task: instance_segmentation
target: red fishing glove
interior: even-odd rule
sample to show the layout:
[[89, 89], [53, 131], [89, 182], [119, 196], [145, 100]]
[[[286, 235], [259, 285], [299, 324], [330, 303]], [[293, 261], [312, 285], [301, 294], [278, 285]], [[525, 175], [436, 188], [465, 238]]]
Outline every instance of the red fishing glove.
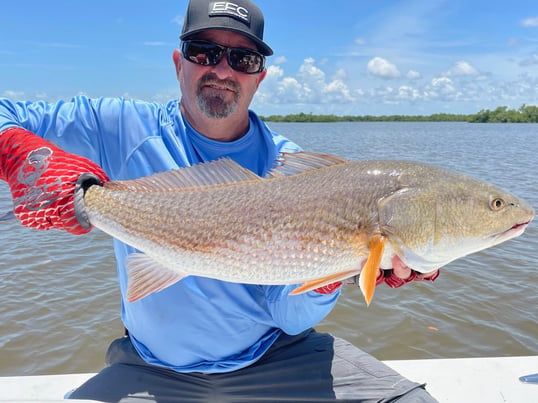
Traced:
[[397, 288], [402, 286], [410, 282], [415, 281], [429, 281], [433, 282], [438, 278], [440, 274], [440, 270], [438, 269], [432, 274], [425, 275], [425, 274], [412, 270], [410, 275], [407, 279], [403, 279], [395, 275], [393, 270], [384, 270], [384, 281], [389, 287], [393, 288]]
[[74, 205], [74, 195], [78, 178], [85, 173], [93, 174], [96, 182], [104, 183], [109, 180], [107, 176], [99, 166], [86, 158], [65, 152], [53, 144], [34, 134], [22, 128], [9, 128], [0, 133], [0, 179], [5, 180], [9, 185], [13, 199], [15, 215], [25, 226], [41, 230], [47, 230], [53, 228], [64, 230], [73, 234], [82, 234], [90, 231], [92, 227], [81, 225], [75, 216]]
[[[313, 290], [315, 292], [322, 294], [331, 294], [340, 288], [344, 284], [341, 282], [335, 282]], [[352, 284], [358, 286], [359, 282], [359, 276], [357, 275], [347, 280], [345, 284]], [[382, 270], [376, 280], [376, 286], [384, 282], [385, 280], [384, 275], [384, 271]]]
[[[411, 274], [407, 279], [403, 279], [394, 274], [394, 270], [382, 270], [376, 280], [376, 286], [385, 283], [392, 288], [397, 288], [414, 281], [428, 281], [433, 282], [439, 277], [440, 273], [439, 269], [431, 274], [425, 274], [412, 270], [411, 269]], [[315, 292], [322, 294], [330, 294], [334, 292], [342, 286], [343, 282], [335, 282], [313, 290]], [[359, 276], [355, 276], [349, 280], [346, 284], [353, 284], [358, 286], [359, 282]]]
[[400, 287], [413, 281], [435, 281], [439, 277], [440, 273], [439, 269], [425, 274], [413, 270], [404, 263], [399, 256], [394, 256], [392, 259], [392, 270], [384, 270], [384, 281], [389, 287], [394, 288]]
[[313, 290], [311, 291], [321, 294], [331, 294], [337, 290], [342, 286], [342, 282], [337, 282], [331, 283]]

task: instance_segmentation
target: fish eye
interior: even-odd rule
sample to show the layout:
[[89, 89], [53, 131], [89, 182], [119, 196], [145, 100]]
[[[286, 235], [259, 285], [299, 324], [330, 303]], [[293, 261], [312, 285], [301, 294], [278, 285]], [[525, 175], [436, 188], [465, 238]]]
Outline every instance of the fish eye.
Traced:
[[497, 211], [503, 209], [505, 205], [505, 201], [501, 198], [495, 198], [491, 200], [489, 204], [491, 209], [494, 211]]

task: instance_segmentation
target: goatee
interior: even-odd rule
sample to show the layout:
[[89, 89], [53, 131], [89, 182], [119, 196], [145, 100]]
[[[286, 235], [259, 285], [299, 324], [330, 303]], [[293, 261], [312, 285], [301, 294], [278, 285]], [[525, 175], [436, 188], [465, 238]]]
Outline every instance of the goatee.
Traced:
[[[227, 79], [223, 80], [218, 79], [215, 74], [209, 73], [201, 78], [198, 84], [196, 97], [197, 105], [202, 112], [210, 118], [219, 119], [225, 118], [237, 111], [239, 98], [241, 94], [239, 85], [235, 81]], [[230, 90], [234, 95], [232, 101], [226, 101], [224, 94], [216, 92], [209, 94], [203, 92], [203, 88], [212, 85], [219, 87], [224, 87]]]

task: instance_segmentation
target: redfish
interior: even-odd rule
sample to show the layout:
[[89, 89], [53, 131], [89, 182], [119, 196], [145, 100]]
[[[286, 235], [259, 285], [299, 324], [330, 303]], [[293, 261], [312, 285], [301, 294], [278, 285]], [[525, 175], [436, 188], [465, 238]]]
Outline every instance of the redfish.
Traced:
[[189, 275], [208, 277], [226, 281], [255, 284], [301, 284], [291, 294], [304, 292], [358, 275], [360, 287], [368, 305], [372, 299], [379, 268], [389, 269], [393, 258], [398, 257], [406, 265], [420, 272], [429, 272], [461, 257], [495, 245], [522, 234], [534, 215], [534, 209], [515, 196], [492, 185], [462, 174], [431, 165], [407, 161], [350, 161], [334, 156], [302, 152], [293, 154], [283, 154], [267, 177], [261, 178], [228, 158], [126, 181], [113, 181], [87, 189], [78, 207], [92, 225], [142, 252], [128, 256], [126, 264], [129, 277], [128, 299], [132, 302], [165, 288]]

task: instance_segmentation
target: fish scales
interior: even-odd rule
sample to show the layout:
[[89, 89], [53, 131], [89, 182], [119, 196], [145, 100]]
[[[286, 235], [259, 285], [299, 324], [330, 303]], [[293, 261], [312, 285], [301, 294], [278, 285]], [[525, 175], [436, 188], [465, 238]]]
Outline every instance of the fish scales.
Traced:
[[[238, 269], [254, 283], [295, 282], [327, 274], [327, 270], [332, 267], [360, 269], [360, 258], [367, 254], [366, 243], [360, 249], [354, 242], [361, 231], [370, 234], [378, 228], [370, 213], [357, 212], [355, 200], [358, 196], [356, 190], [344, 183], [338, 185], [340, 173], [338, 169], [324, 171], [314, 179], [307, 175], [298, 175], [281, 179], [270, 179], [254, 183], [239, 184], [200, 191], [160, 193], [107, 192], [106, 188], [91, 188], [85, 197], [85, 205], [90, 212], [91, 222], [105, 230], [110, 223], [121, 223], [115, 235], [129, 243], [155, 243], [150, 248], [165, 249], [158, 254], [164, 256], [170, 251], [188, 251], [187, 255], [194, 260], [204, 255], [203, 272], [194, 274], [207, 274], [208, 265], [217, 273], [222, 271], [222, 265]], [[270, 270], [274, 266], [286, 267], [286, 270]], [[366, 204], [363, 209], [372, 211], [372, 207]], [[99, 217], [94, 211], [101, 211]]]

